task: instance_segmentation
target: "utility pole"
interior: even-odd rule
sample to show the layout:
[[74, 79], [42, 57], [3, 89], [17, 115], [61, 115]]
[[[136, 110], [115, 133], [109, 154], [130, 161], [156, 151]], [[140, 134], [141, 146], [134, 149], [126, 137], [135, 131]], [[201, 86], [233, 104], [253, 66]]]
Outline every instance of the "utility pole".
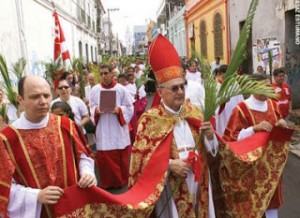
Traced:
[[108, 14], [109, 30], [109, 51], [111, 56], [112, 54], [112, 40], [113, 36], [112, 29], [111, 25], [112, 27], [110, 16], [110, 12], [117, 11], [120, 9], [118, 8], [109, 8], [108, 10], [107, 8]]

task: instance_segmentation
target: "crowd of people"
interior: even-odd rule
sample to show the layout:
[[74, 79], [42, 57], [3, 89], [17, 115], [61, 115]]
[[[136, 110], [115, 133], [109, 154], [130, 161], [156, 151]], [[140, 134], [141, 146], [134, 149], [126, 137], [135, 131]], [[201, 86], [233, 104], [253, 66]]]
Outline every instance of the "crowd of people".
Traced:
[[[145, 84], [145, 65], [139, 57], [129, 66], [119, 69], [116, 60], [111, 60], [109, 65], [101, 65], [99, 72], [101, 81], [97, 82], [94, 74], [85, 69], [85, 98], [81, 98], [79, 82], [73, 73], [65, 72], [59, 80], [55, 92], [58, 98], [52, 99], [51, 85], [42, 77], [30, 75], [23, 77], [18, 83], [18, 100], [20, 108], [8, 116], [11, 121], [3, 120], [1, 125], [0, 144], [0, 216], [9, 217], [52, 217], [53, 207], [64, 193], [64, 189], [75, 184], [82, 188], [97, 186], [108, 191], [127, 187], [131, 188], [137, 181], [158, 147], [164, 146], [164, 155], [168, 155], [169, 161], [167, 165], [164, 187], [153, 212], [153, 217], [219, 217], [214, 197], [214, 184], [207, 154], [213, 159], [218, 159], [218, 152], [220, 144], [219, 135], [226, 141], [237, 141], [244, 140], [258, 132], [271, 132], [274, 126], [287, 128], [285, 119], [291, 111], [291, 97], [289, 87], [285, 81], [286, 71], [282, 68], [275, 69], [273, 73], [275, 81], [271, 84], [279, 95], [279, 99], [270, 99], [262, 95], [252, 95], [245, 100], [242, 95], [236, 96], [216, 110], [214, 123], [203, 121], [203, 114], [205, 93], [201, 71], [197, 60], [190, 60], [185, 70], [172, 44], [160, 34], [150, 46], [148, 58], [157, 83], [155, 95], [150, 110]], [[265, 213], [260, 215], [272, 218], [278, 217], [278, 209], [282, 204], [281, 180], [277, 179], [275, 188], [269, 188], [261, 198], [266, 198]], [[220, 88], [228, 66], [220, 63], [220, 56], [210, 66]], [[265, 81], [267, 85], [271, 79], [259, 68], [257, 73], [253, 74], [253, 79]], [[201, 161], [200, 171], [195, 171], [191, 161]], [[228, 206], [228, 217], [247, 217], [242, 211], [240, 216], [232, 215]], [[0, 105], [4, 104], [4, 92], [0, 89]], [[235, 203], [247, 208], [247, 200]], [[202, 131], [204, 139], [198, 141]], [[196, 156], [190, 158], [191, 153]], [[267, 174], [266, 179], [272, 176]]]

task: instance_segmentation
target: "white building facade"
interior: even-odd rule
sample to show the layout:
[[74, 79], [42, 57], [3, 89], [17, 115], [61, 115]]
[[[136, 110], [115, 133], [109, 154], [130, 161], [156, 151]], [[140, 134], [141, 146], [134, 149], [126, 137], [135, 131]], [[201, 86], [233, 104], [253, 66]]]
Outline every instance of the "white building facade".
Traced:
[[180, 57], [185, 57], [187, 56], [186, 45], [186, 34], [184, 18], [185, 7], [182, 7], [179, 11], [175, 10], [172, 14], [173, 15], [169, 21], [168, 28], [168, 36], [170, 40], [176, 49]]
[[6, 59], [9, 66], [23, 56], [27, 61], [27, 66], [26, 73], [30, 73], [43, 76], [45, 69], [43, 62], [49, 62], [53, 60], [54, 42], [54, 17], [52, 16], [54, 9], [57, 11], [61, 25], [71, 57], [82, 57], [85, 62], [96, 62], [99, 58], [99, 29], [96, 25], [100, 25], [98, 17], [99, 9], [104, 13], [101, 1], [87, 0], [56, 0], [52, 1], [48, 0], [2, 0], [1, 3], [3, 9], [0, 15], [0, 52]]

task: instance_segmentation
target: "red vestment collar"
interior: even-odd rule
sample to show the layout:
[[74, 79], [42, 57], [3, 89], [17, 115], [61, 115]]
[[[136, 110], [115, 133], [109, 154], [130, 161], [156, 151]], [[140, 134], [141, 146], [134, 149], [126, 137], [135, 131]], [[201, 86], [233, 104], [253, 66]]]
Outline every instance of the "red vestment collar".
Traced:
[[117, 83], [118, 82], [114, 81], [109, 85], [108, 86], [106, 85], [102, 82], [100, 84], [103, 88], [108, 89], [113, 88]]

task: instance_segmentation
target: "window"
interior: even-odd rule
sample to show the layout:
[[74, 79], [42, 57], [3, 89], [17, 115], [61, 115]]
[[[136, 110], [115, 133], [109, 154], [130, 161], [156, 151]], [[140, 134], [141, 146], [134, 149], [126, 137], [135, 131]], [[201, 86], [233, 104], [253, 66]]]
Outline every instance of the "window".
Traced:
[[86, 46], [86, 62], [88, 65], [89, 61], [89, 55], [88, 48], [88, 44], [86, 44], [85, 48]]
[[214, 49], [215, 57], [220, 57], [222, 60], [223, 56], [223, 40], [222, 23], [222, 18], [220, 13], [217, 13], [214, 18]]
[[200, 23], [200, 39], [201, 51], [201, 55], [206, 58], [207, 58], [207, 42], [206, 31], [207, 33], [206, 28], [206, 24], [204, 20], [203, 19]]
[[191, 38], [190, 40], [191, 46], [191, 54], [194, 54], [196, 52], [195, 47], [195, 38]]
[[82, 57], [83, 53], [82, 55], [82, 43], [80, 40], [78, 44], [79, 50], [79, 57]]

